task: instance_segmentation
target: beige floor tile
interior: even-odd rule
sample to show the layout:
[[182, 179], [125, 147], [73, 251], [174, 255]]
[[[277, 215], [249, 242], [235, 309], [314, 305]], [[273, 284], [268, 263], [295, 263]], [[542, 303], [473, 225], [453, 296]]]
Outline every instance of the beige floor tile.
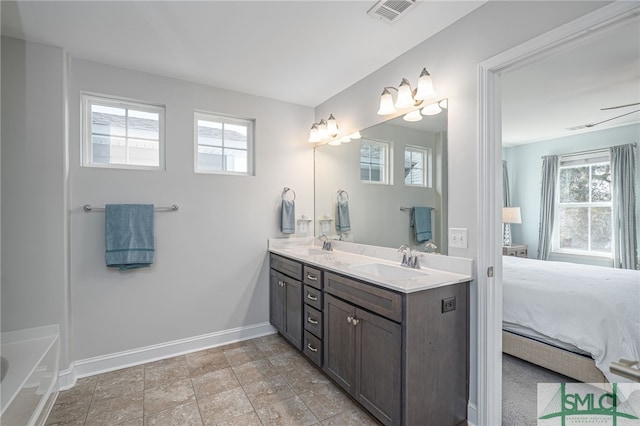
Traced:
[[216, 424], [216, 426], [263, 426], [257, 414], [253, 410], [252, 412], [244, 414], [234, 418]]
[[263, 353], [267, 357], [296, 350], [280, 336], [277, 334], [272, 334], [274, 335], [265, 336], [254, 340], [256, 345]]
[[93, 401], [98, 401], [113, 398], [121, 397], [142, 398], [144, 391], [144, 381], [136, 381], [105, 387], [97, 387], [93, 395]]
[[136, 366], [105, 373], [97, 376], [96, 390], [117, 387], [124, 385], [144, 381], [144, 365]]
[[137, 418], [135, 419], [126, 421], [115, 426], [143, 426], [144, 422], [143, 418]]
[[70, 389], [59, 392], [58, 396], [55, 403], [56, 404], [64, 405], [64, 404], [85, 402], [87, 405], [90, 404], [97, 382], [97, 375], [92, 377], [84, 378], [77, 380], [76, 384]]
[[140, 419], [143, 417], [143, 398], [120, 397], [99, 401], [93, 401], [88, 412], [86, 423], [87, 426], [102, 425], [116, 425], [129, 420]]
[[357, 408], [352, 410], [346, 411], [323, 421], [322, 426], [377, 426], [380, 424], [361, 409]]
[[47, 426], [60, 425], [83, 425], [90, 407], [90, 398], [88, 402], [82, 400], [75, 403], [70, 401], [60, 404], [56, 403], [53, 407], [45, 423]]
[[288, 382], [296, 393], [299, 394], [316, 388], [317, 387], [332, 383], [327, 377], [310, 364], [305, 367], [286, 371], [281, 374]]
[[296, 352], [286, 352], [271, 356], [267, 359], [275, 366], [278, 371], [283, 372], [288, 371], [294, 369], [304, 368], [308, 367], [310, 363], [305, 356], [300, 353]]
[[265, 356], [262, 352], [254, 343], [247, 345], [224, 350], [224, 354], [228, 361], [231, 366], [238, 366], [250, 362], [265, 358]]
[[195, 401], [184, 404], [165, 410], [145, 416], [145, 426], [202, 426], [202, 422], [198, 408], [197, 403]]
[[171, 383], [166, 385], [144, 390], [144, 414], [148, 415], [152, 413], [174, 408], [179, 405], [195, 401], [195, 396], [191, 380], [187, 378], [182, 380]]
[[251, 384], [249, 383], [260, 381], [279, 374], [275, 367], [271, 364], [267, 358], [263, 358], [256, 361], [249, 362], [236, 366], [232, 367], [235, 374], [242, 385]]
[[278, 375], [256, 382], [243, 386], [244, 390], [255, 409], [267, 407], [268, 406], [292, 398], [296, 396], [293, 390], [282, 376]]
[[144, 370], [144, 386], [145, 390], [160, 386], [164, 386], [184, 379], [189, 378], [189, 370], [187, 364], [186, 358], [184, 355], [153, 362], [145, 365]]
[[346, 411], [357, 409], [357, 405], [347, 396], [333, 384], [325, 384], [303, 393], [299, 394], [300, 398], [314, 414], [320, 420], [324, 420]]
[[314, 415], [306, 406], [298, 396], [266, 407], [255, 410], [264, 426], [309, 426], [318, 423], [318, 419]]
[[197, 398], [202, 398], [210, 396], [220, 392], [235, 388], [240, 386], [240, 384], [231, 368], [226, 368], [201, 375], [192, 378], [193, 387]]
[[222, 369], [229, 368], [230, 365], [222, 349], [215, 348], [212, 350], [207, 350], [185, 355], [190, 376], [193, 377]]
[[213, 425], [233, 419], [239, 416], [253, 412], [253, 408], [249, 400], [241, 387], [221, 392], [209, 397], [198, 399], [198, 404], [202, 419], [205, 425]]

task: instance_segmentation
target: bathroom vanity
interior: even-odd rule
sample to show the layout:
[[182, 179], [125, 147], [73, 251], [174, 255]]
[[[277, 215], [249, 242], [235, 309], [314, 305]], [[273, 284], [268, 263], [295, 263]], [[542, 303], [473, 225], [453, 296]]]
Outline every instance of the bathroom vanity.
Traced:
[[422, 264], [440, 261], [447, 265], [453, 264], [457, 272], [427, 267], [416, 269], [403, 268], [394, 258], [399, 255], [394, 249], [374, 248], [376, 256], [357, 254], [371, 250], [370, 246], [341, 242], [335, 251], [327, 252], [315, 246], [284, 245], [270, 244], [271, 288], [271, 322], [290, 343], [300, 350], [331, 379], [382, 423], [386, 425], [412, 425], [423, 424], [456, 425], [466, 419], [468, 391], [469, 315], [469, 282], [471, 278], [471, 262], [464, 258], [456, 265], [456, 258], [425, 259]]

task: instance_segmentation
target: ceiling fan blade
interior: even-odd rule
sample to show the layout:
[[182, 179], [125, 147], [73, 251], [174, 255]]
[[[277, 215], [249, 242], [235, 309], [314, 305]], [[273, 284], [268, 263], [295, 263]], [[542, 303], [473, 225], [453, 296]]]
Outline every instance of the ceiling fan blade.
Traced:
[[591, 123], [577, 126], [568, 128], [566, 129], [571, 131], [578, 130], [585, 128], [590, 128], [603, 123], [620, 118], [624, 116], [639, 112], [640, 112], [640, 109], [633, 111], [623, 114], [604, 120], [595, 123]]
[[602, 110], [608, 110], [622, 108], [631, 106], [640, 105], [640, 103], [630, 103], [632, 104], [628, 104], [616, 106], [604, 108], [600, 109]]

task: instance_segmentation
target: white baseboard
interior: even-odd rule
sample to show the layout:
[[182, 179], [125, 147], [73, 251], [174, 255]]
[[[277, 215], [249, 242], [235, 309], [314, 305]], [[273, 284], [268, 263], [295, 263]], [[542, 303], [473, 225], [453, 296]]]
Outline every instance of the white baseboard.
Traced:
[[72, 362], [68, 369], [60, 371], [59, 378], [60, 390], [66, 390], [75, 385], [77, 379], [115, 370], [210, 348], [275, 333], [276, 329], [268, 323], [256, 324], [193, 337], [106, 355], [76, 361]]
[[470, 402], [468, 403], [467, 422], [467, 426], [475, 426], [477, 423], [477, 408], [476, 404]]

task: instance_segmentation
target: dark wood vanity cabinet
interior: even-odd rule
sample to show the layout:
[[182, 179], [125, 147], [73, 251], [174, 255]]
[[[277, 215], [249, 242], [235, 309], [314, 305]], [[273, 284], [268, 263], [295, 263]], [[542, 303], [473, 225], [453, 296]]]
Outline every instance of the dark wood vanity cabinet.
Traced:
[[271, 269], [270, 272], [270, 323], [294, 346], [301, 351], [302, 348], [303, 336], [302, 315], [303, 311], [302, 294], [302, 265], [292, 260], [272, 254], [270, 260]]
[[407, 293], [403, 293], [328, 271], [304, 265], [296, 261], [271, 254], [271, 322], [279, 331], [332, 379], [384, 425], [457, 425], [467, 418], [469, 354], [468, 282], [455, 284]]

